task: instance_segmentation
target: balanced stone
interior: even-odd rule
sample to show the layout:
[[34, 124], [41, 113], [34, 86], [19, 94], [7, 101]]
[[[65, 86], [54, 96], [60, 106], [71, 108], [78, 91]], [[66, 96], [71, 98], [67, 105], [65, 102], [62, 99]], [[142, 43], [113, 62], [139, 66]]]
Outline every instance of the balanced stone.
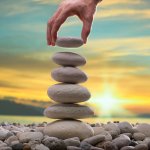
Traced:
[[85, 64], [86, 64], [86, 59], [80, 55], [75, 53], [69, 52], [57, 52], [59, 53], [55, 53], [55, 54], [52, 58], [55, 63], [59, 65], [66, 66], [81, 66]]
[[93, 136], [94, 132], [91, 126], [83, 122], [76, 120], [59, 120], [52, 122], [47, 125], [43, 131], [45, 135], [51, 136], [52, 137], [56, 137], [62, 139], [72, 138], [75, 137], [79, 137], [80, 140], [82, 140], [90, 137]]
[[74, 48], [79, 47], [83, 45], [83, 40], [79, 38], [67, 37], [61, 37], [63, 38], [58, 37], [56, 41], [56, 45], [62, 47], [70, 48]]
[[57, 81], [59, 82], [72, 83], [81, 83], [86, 81], [87, 79], [87, 77], [85, 73], [79, 69], [74, 67], [61, 67], [54, 69], [51, 73], [52, 78]]
[[87, 88], [84, 87], [80, 85], [75, 84], [71, 84], [59, 83], [61, 84], [56, 84], [51, 86], [51, 87], [48, 88], [48, 92], [47, 92], [49, 97], [53, 100], [57, 102], [64, 103], [74, 103], [83, 102], [89, 99], [91, 95], [90, 94]]
[[95, 114], [94, 113], [90, 107], [82, 105], [74, 104], [55, 104], [51, 106], [46, 109], [45, 108], [44, 115], [50, 118], [57, 119], [79, 119], [91, 117]]

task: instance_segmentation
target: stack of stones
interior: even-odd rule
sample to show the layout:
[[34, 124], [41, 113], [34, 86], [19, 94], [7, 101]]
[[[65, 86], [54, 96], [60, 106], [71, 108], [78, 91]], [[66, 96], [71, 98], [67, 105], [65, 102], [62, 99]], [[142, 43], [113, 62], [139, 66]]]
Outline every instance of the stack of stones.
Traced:
[[55, 63], [62, 66], [53, 70], [51, 74], [52, 78], [60, 83], [53, 85], [52, 86], [48, 88], [48, 96], [56, 103], [45, 109], [44, 114], [46, 117], [54, 119], [60, 119], [50, 123], [46, 126], [44, 130], [44, 134], [62, 139], [65, 139], [75, 137], [79, 137], [81, 141], [82, 140], [86, 138], [90, 137], [94, 135], [94, 132], [90, 125], [76, 119], [81, 119], [89, 117], [93, 117], [94, 113], [90, 107], [84, 105], [76, 104], [78, 103], [87, 101], [90, 97], [91, 95], [87, 88], [84, 87], [78, 84], [87, 81], [87, 75], [77, 67], [82, 66], [86, 64], [86, 59], [80, 55], [75, 53], [69, 52], [59, 52], [54, 54], [52, 58]]

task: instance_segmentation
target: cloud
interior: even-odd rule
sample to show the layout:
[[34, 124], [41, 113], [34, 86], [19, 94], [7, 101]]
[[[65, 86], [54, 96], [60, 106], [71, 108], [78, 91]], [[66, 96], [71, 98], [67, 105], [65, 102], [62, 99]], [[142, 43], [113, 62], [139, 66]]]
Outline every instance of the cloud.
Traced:
[[[48, 68], [53, 66], [50, 62], [49, 64], [49, 60], [42, 60], [37, 58], [37, 59], [33, 57], [32, 59], [31, 57], [26, 55], [26, 56], [22, 54], [23, 55], [19, 54], [11, 54], [11, 55], [7, 53], [2, 53], [1, 51], [0, 60], [0, 68], [7, 68], [16, 70], [25, 71], [31, 71], [32, 69], [32, 72], [41, 70], [40, 71], [44, 72], [48, 70]], [[29, 53], [28, 55], [30, 55]]]

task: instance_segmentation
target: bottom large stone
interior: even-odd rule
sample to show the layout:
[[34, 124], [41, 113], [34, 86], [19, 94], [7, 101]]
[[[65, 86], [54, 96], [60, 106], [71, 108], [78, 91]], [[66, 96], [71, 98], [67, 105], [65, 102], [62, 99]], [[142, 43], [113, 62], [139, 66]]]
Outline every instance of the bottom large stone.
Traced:
[[45, 128], [43, 132], [44, 132], [44, 134], [52, 137], [56, 137], [61, 139], [65, 139], [75, 137], [79, 137], [81, 141], [82, 140], [85, 139], [94, 135], [94, 132], [91, 126], [81, 121], [77, 120], [58, 120], [48, 124]]

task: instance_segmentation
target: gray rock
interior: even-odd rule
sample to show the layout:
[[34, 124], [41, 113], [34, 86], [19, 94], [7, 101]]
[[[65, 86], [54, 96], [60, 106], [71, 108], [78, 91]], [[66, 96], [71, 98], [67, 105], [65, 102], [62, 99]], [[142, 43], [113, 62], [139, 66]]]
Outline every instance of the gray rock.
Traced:
[[8, 145], [12, 145], [10, 144], [14, 141], [18, 141], [18, 137], [16, 136], [10, 136], [9, 138], [5, 140], [5, 144], [6, 142]]
[[139, 132], [133, 134], [133, 138], [137, 141], [143, 141], [145, 138], [146, 136], [142, 133], [137, 133]]
[[23, 133], [18, 133], [17, 136], [20, 142], [25, 143], [29, 142], [30, 141], [41, 141], [43, 138], [43, 134], [40, 132], [21, 132]]
[[131, 142], [129, 137], [125, 135], [123, 135], [119, 136], [118, 138], [116, 138], [112, 141], [119, 149], [126, 146], [129, 146], [130, 142]]
[[95, 135], [97, 136], [93, 136], [86, 139], [83, 141], [89, 143], [91, 145], [95, 146], [96, 144], [105, 140], [105, 136], [103, 135]]
[[87, 76], [84, 72], [77, 68], [73, 67], [61, 67], [54, 69], [51, 73], [52, 78], [57, 81], [59, 82], [70, 83], [81, 83], [86, 81], [87, 80]]
[[109, 123], [105, 125], [104, 124], [104, 129], [107, 131], [115, 131], [119, 134], [118, 135], [120, 134], [120, 130], [118, 126], [114, 123]]
[[107, 131], [105, 131], [103, 127], [92, 127], [94, 131], [94, 135], [104, 135], [105, 137], [106, 142], [107, 141], [111, 141], [112, 139], [112, 138], [111, 134]]
[[81, 149], [84, 150], [91, 150], [92, 147], [93, 146], [88, 143], [83, 141], [82, 141], [80, 145]]
[[118, 126], [114, 123], [109, 123], [105, 125], [104, 124], [104, 129], [109, 132], [112, 136], [113, 138], [117, 137], [120, 133], [120, 130]]
[[12, 150], [12, 148], [10, 147], [0, 147], [0, 150]]
[[79, 38], [69, 37], [61, 37], [63, 38], [58, 37], [56, 41], [56, 45], [61, 47], [70, 48], [74, 48], [79, 47], [83, 45], [83, 40]]
[[139, 144], [135, 141], [131, 141], [129, 145], [129, 146], [133, 146], [133, 147]]
[[71, 146], [67, 146], [67, 150], [83, 150], [79, 147]]
[[63, 84], [58, 84], [52, 85], [52, 86], [48, 88], [48, 96], [53, 100], [57, 102], [64, 103], [75, 103], [87, 101], [90, 97], [91, 96], [88, 90], [84, 87], [80, 85], [74, 84], [69, 84], [61, 83]]
[[15, 150], [22, 150], [23, 148], [23, 144], [22, 143], [19, 143], [12, 145], [12, 149]]
[[115, 143], [110, 142], [112, 141], [108, 141], [104, 143], [104, 149], [107, 150], [118, 150], [118, 149]]
[[130, 123], [126, 122], [120, 122], [119, 124], [118, 122], [118, 126], [120, 129], [121, 133], [133, 133], [132, 125]]
[[125, 135], [129, 137], [131, 140], [132, 136], [132, 133], [123, 133], [123, 135]]
[[150, 143], [150, 137], [146, 137], [143, 142], [143, 144], [149, 145], [147, 144]]
[[49, 150], [49, 148], [42, 144], [38, 144], [35, 146], [35, 150]]
[[0, 140], [5, 140], [5, 137], [6, 139], [8, 132], [9, 134], [9, 130], [3, 129], [5, 128], [0, 127]]
[[140, 124], [137, 126], [137, 131], [144, 134], [146, 137], [150, 137], [150, 124], [144, 123]]
[[52, 59], [56, 64], [64, 66], [81, 66], [86, 64], [86, 59], [82, 56], [76, 53], [68, 52], [57, 52], [59, 53], [55, 53], [53, 57], [52, 58]]
[[70, 139], [65, 139], [64, 141], [67, 147], [70, 146], [80, 147], [80, 140], [78, 139], [72, 138], [68, 138]]
[[148, 146], [145, 144], [138, 144], [140, 145], [136, 145], [134, 150], [148, 150]]
[[3, 142], [4, 143], [0, 143], [0, 147], [6, 147], [7, 145], [7, 144]]
[[134, 147], [132, 146], [126, 146], [122, 148], [120, 149], [122, 150], [134, 150]]
[[104, 150], [104, 149], [96, 147], [91, 147], [91, 150]]
[[49, 118], [58, 119], [79, 119], [91, 117], [95, 114], [94, 113], [90, 107], [82, 105], [74, 104], [55, 104], [51, 106], [44, 110], [44, 115]]
[[83, 122], [76, 120], [59, 120], [55, 121], [51, 123], [46, 126], [43, 132], [44, 132], [44, 134], [49, 136], [56, 137], [62, 139], [66, 139], [74, 137], [79, 137], [81, 141], [82, 140], [89, 137], [93, 136], [94, 132], [90, 126], [90, 125], [87, 124]]
[[52, 137], [48, 138], [47, 138], [42, 141], [46, 147], [47, 146], [50, 150], [67, 150], [67, 146], [65, 144], [63, 140], [55, 138], [50, 138]]

